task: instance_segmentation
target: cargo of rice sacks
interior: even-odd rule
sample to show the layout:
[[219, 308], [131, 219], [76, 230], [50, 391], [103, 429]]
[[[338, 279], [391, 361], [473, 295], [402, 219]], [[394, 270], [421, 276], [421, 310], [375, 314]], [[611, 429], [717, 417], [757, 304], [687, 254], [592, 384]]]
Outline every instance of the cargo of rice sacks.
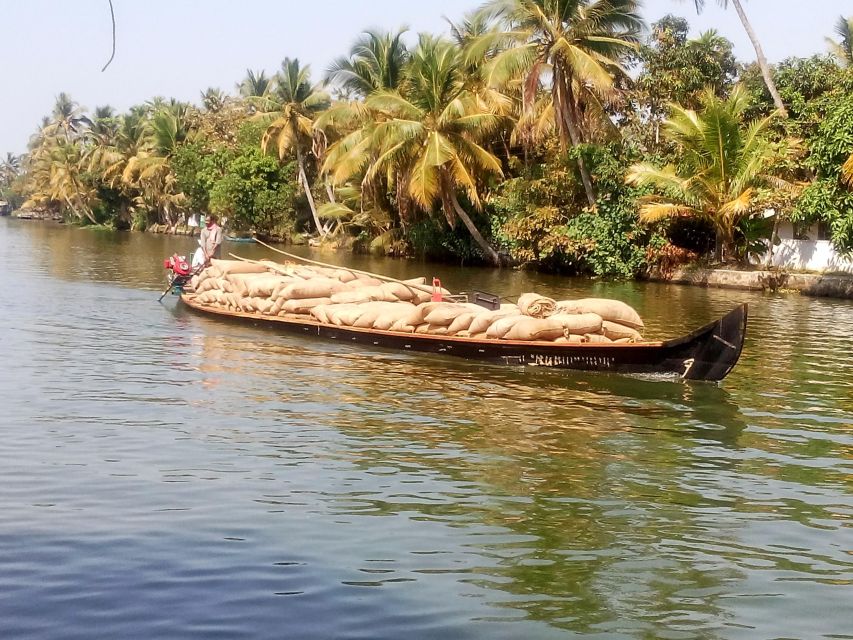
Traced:
[[337, 326], [352, 326], [359, 318], [364, 311], [359, 305], [329, 305], [325, 311], [330, 321]]
[[217, 268], [223, 276], [227, 274], [250, 273], [262, 273], [267, 272], [267, 267], [263, 264], [234, 260], [229, 260], [211, 259], [211, 265]]
[[406, 302], [393, 303], [393, 308], [389, 308], [377, 317], [373, 324], [373, 329], [384, 330], [390, 330], [395, 323], [407, 315], [414, 306], [410, 303]]
[[273, 274], [269, 274], [261, 277], [246, 279], [243, 282], [245, 289], [245, 295], [253, 297], [269, 297], [282, 286], [290, 282], [290, 279], [284, 276]]
[[455, 318], [448, 327], [448, 335], [455, 335], [462, 331], [467, 331], [476, 315], [478, 315], [477, 312], [471, 311], [463, 312]]
[[604, 320], [602, 323], [602, 334], [614, 341], [625, 339], [635, 342], [639, 342], [643, 339], [641, 334], [634, 328], [614, 322]]
[[302, 280], [291, 283], [285, 287], [277, 291], [277, 295], [289, 299], [300, 299], [329, 298], [334, 294], [342, 290], [343, 284], [339, 280], [325, 277], [319, 277], [308, 280]]
[[532, 341], [550, 341], [560, 337], [564, 336], [564, 328], [561, 323], [553, 321], [548, 318], [543, 319], [532, 317], [528, 317], [517, 321], [503, 337], [503, 339], [511, 340]]
[[382, 315], [394, 315], [394, 310], [400, 310], [396, 315], [397, 319], [409, 311], [412, 307], [408, 304], [397, 302], [376, 301], [360, 304], [363, 310], [362, 314], [359, 318], [352, 326], [359, 328], [374, 328], [374, 325]]
[[594, 344], [608, 344], [613, 343], [611, 339], [603, 335], [597, 334], [585, 334], [584, 337], [586, 342]]
[[553, 299], [534, 293], [525, 293], [518, 298], [517, 306], [522, 314], [536, 318], [544, 318], [553, 314], [556, 309], [556, 303]]
[[473, 320], [468, 330], [473, 335], [480, 333], [485, 333], [494, 321], [509, 316], [520, 315], [520, 311], [514, 304], [509, 307], [491, 311], [487, 310], [483, 313], [478, 314]]
[[467, 305], [458, 303], [441, 303], [424, 315], [424, 320], [430, 324], [440, 326], [448, 326], [460, 315], [464, 313], [470, 313], [471, 309]]
[[600, 298], [586, 298], [577, 300], [566, 300], [557, 302], [558, 313], [576, 314], [581, 313], [593, 313], [600, 315], [602, 319], [628, 326], [638, 330], [644, 329], [644, 324], [638, 313], [626, 303], [616, 300]]
[[580, 313], [576, 314], [562, 313], [558, 313], [550, 316], [550, 319], [561, 324], [566, 333], [581, 335], [589, 333], [600, 333], [602, 325], [602, 317], [593, 313]]
[[331, 300], [328, 298], [320, 298], [316, 298], [290, 299], [285, 301], [281, 308], [281, 310], [288, 313], [303, 314], [309, 314], [313, 307], [330, 304]]
[[503, 317], [496, 320], [490, 325], [486, 331], [486, 337], [492, 339], [498, 339], [503, 338], [514, 325], [520, 321], [528, 317], [518, 314]]
[[413, 286], [395, 282], [386, 282], [379, 286], [386, 292], [388, 299], [394, 298], [403, 301], [408, 301], [418, 297], [419, 293]]

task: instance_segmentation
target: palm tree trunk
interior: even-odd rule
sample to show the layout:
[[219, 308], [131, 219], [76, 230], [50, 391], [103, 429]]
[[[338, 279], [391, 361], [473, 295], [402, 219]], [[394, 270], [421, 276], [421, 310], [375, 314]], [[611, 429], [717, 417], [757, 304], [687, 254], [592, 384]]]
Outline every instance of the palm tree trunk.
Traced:
[[90, 220], [93, 224], [98, 225], [97, 220], [93, 216], [91, 212], [87, 210], [85, 206], [82, 206], [82, 214], [78, 210], [72, 203], [68, 196], [64, 194], [64, 198], [74, 214], [79, 218], [77, 219], [82, 219], [84, 216]]
[[316, 228], [321, 236], [325, 236], [325, 230], [321, 224], [307, 178], [304, 167], [304, 159], [299, 145], [297, 142], [296, 147], [297, 160], [299, 171], [299, 179], [302, 184], [306, 195]]
[[456, 214], [462, 221], [477, 244], [489, 258], [495, 266], [501, 266], [501, 260], [500, 256], [494, 248], [487, 242], [469, 216], [459, 203], [454, 190], [449, 189], [443, 198], [446, 207], [449, 200]]
[[[555, 65], [552, 91], [554, 98], [555, 117], [560, 125], [558, 129], [561, 134], [561, 142], [566, 148], [566, 131], [571, 141], [571, 146], [576, 147], [583, 142], [575, 120], [572, 105], [574, 99], [570, 81], [559, 65]], [[577, 162], [585, 192], [590, 206], [595, 204], [596, 199], [590, 176], [582, 157], [578, 155]]]
[[783, 117], [788, 117], [788, 112], [779, 94], [771, 75], [770, 69], [765, 56], [763, 50], [739, 0], [732, 0], [735, 9], [752, 43], [756, 53], [758, 63], [765, 83], [773, 99], [775, 105]]

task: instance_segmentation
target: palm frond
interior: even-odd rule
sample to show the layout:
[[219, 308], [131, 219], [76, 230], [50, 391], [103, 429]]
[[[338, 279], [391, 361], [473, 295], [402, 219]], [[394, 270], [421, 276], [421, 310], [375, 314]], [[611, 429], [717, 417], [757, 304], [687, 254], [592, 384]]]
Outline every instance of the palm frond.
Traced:
[[675, 203], [663, 202], [649, 202], [642, 205], [639, 210], [640, 220], [646, 223], [653, 223], [668, 218], [680, 216], [701, 216], [701, 212], [689, 206]]

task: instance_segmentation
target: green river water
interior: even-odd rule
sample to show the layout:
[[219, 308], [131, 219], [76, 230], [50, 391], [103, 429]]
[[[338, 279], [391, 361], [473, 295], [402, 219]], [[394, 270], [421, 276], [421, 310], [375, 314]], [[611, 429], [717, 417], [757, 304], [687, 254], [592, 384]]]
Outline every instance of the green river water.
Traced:
[[[76, 229], [48, 223], [0, 220], [0, 638], [361, 638], [365, 639], [562, 638], [853, 638], [853, 302], [641, 283], [609, 283], [517, 272], [332, 254], [311, 254], [314, 258], [397, 276], [439, 276], [449, 289], [479, 289], [507, 296], [530, 290], [562, 298], [590, 295], [623, 299], [646, 319], [648, 337], [672, 337], [704, 324], [741, 302], [750, 302], [748, 336], [741, 362], [721, 385], [652, 381], [604, 375], [509, 368], [381, 350], [371, 352], [188, 313], [172, 296], [159, 305], [164, 256], [193, 250], [193, 239]], [[271, 255], [262, 247], [226, 243], [225, 249], [251, 258]]]

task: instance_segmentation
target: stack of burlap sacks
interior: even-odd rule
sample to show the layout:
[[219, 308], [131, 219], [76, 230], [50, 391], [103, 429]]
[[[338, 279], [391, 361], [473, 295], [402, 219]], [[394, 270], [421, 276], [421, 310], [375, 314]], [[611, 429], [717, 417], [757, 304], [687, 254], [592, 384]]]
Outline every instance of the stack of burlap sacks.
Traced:
[[[422, 278], [398, 282], [387, 282], [349, 270], [262, 261], [213, 260], [211, 265], [194, 278], [190, 285], [198, 303], [228, 310], [315, 320], [325, 324], [408, 333], [492, 339], [570, 343], [642, 342], [643, 322], [634, 309], [622, 302], [605, 299], [590, 299], [558, 301], [532, 293], [522, 295], [516, 304], [505, 304], [493, 311], [472, 303], [431, 302], [433, 288]], [[447, 290], [441, 289], [442, 296], [450, 295]]]

